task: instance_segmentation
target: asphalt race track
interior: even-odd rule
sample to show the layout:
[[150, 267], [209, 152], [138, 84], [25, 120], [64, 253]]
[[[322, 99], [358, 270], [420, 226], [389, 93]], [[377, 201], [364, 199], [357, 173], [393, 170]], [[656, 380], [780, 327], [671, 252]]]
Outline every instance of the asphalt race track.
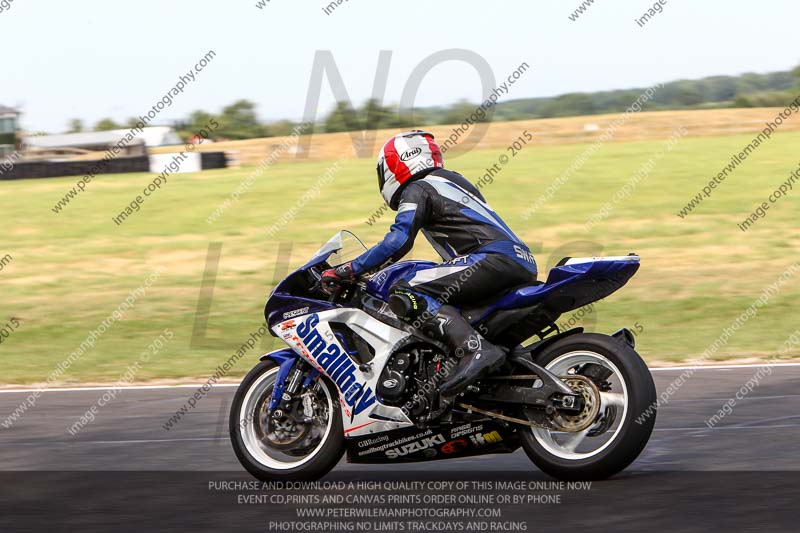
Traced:
[[[49, 391], [41, 395], [34, 407], [9, 429], [0, 427], [0, 444], [4, 452], [0, 458], [0, 471], [39, 470], [238, 471], [240, 466], [231, 449], [227, 434], [227, 417], [234, 386], [217, 386], [169, 432], [162, 427], [196, 389], [187, 387], [124, 390], [107, 406], [100, 408], [95, 421], [72, 437], [66, 430], [103, 394], [104, 390]], [[800, 470], [799, 452], [795, 445], [800, 431], [800, 366], [772, 366], [772, 372], [713, 429], [707, 429], [705, 421], [719, 410], [757, 371], [758, 367], [702, 369], [695, 372], [658, 412], [656, 428], [647, 448], [630, 469], [635, 471], [766, 470]], [[513, 454], [381, 467], [385, 471], [429, 470], [462, 472], [466, 470], [529, 470], [533, 468], [522, 451]], [[24, 400], [28, 392], [2, 392], [0, 396], [0, 414], [3, 419]], [[683, 370], [660, 370], [653, 373], [660, 395]], [[343, 461], [334, 472], [373, 469], [363, 465], [351, 465]]]
[[[117, 525], [135, 526], [137, 519], [157, 520], [162, 526], [185, 524], [176, 511], [183, 508], [210, 512], [217, 503], [241, 517], [260, 509], [238, 505], [206, 489], [208, 479], [250, 480], [234, 456], [227, 437], [227, 414], [234, 386], [217, 386], [169, 431], [163, 426], [197, 388], [193, 387], [128, 388], [97, 412], [96, 419], [73, 437], [67, 430], [102, 395], [105, 389], [45, 391], [35, 405], [9, 428], [0, 427], [0, 514], [22, 520], [35, 519], [43, 497], [58, 504], [65, 522], [89, 529], [101, 525], [99, 515], [109, 508], [96, 506], [97, 512], [75, 512], [76, 506], [105, 502], [127, 519]], [[655, 431], [646, 450], [626, 472], [607, 482], [595, 482], [585, 495], [569, 494], [561, 505], [537, 508], [536, 516], [523, 512], [531, 531], [539, 517], [586, 525], [602, 524], [621, 531], [650, 519], [651, 527], [680, 525], [683, 530], [706, 529], [708, 520], [736, 529], [761, 524], [777, 527], [800, 520], [796, 506], [800, 492], [800, 451], [796, 445], [800, 427], [800, 365], [776, 365], [712, 430], [704, 424], [760, 370], [757, 366], [699, 368], [659, 409]], [[342, 462], [326, 480], [368, 480], [511, 479], [553, 481], [536, 469], [521, 450], [513, 454], [404, 465], [352, 465]], [[31, 392], [3, 391], [0, 395], [0, 420], [4, 420]], [[684, 369], [656, 370], [654, 376], [659, 394], [665, 391]], [[265, 523], [242, 521], [257, 530], [269, 531]], [[186, 486], [159, 494], [169, 483]], [[207, 516], [202, 523], [212, 529], [216, 521]]]

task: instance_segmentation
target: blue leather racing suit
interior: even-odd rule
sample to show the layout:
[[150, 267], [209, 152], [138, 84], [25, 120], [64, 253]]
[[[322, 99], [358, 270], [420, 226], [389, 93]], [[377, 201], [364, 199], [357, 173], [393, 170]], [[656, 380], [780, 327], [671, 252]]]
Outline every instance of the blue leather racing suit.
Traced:
[[482, 301], [512, 287], [530, 283], [536, 279], [537, 265], [529, 249], [490, 207], [478, 188], [458, 173], [439, 168], [422, 172], [399, 191], [400, 197], [396, 218], [389, 232], [380, 243], [365, 252], [351, 263], [354, 273], [358, 274], [372, 270], [398, 260], [409, 252], [418, 233], [422, 233], [445, 262], [427, 269], [419, 270], [399, 283], [404, 291], [410, 291], [425, 300], [429, 312], [434, 313], [445, 303], [457, 306]]

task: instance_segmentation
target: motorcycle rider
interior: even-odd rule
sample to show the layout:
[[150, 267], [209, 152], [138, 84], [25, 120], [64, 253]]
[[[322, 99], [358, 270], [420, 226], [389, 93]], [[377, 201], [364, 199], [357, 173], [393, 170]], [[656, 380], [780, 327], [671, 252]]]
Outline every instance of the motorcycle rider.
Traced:
[[444, 169], [442, 153], [432, 134], [420, 129], [396, 135], [385, 143], [379, 154], [377, 168], [380, 192], [390, 208], [398, 212], [395, 221], [382, 241], [352, 261], [325, 271], [322, 276], [323, 286], [331, 288], [341, 282], [399, 260], [411, 250], [417, 233], [421, 231], [445, 262], [427, 269], [418, 270], [391, 286], [389, 304], [395, 314], [406, 321], [421, 324], [423, 333], [443, 342], [461, 357], [457, 366], [444, 378], [439, 388], [442, 401], [447, 403], [481, 377], [504, 363], [506, 351], [490, 343], [471, 327], [455, 306], [479, 302], [514, 287], [536, 281], [536, 263], [530, 250], [489, 206], [478, 188], [458, 173]]

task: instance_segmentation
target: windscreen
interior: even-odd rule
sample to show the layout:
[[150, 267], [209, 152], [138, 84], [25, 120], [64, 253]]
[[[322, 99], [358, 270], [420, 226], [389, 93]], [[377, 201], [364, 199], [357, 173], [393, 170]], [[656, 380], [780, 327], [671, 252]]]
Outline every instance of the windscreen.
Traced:
[[367, 250], [364, 244], [351, 232], [344, 230], [336, 234], [328, 241], [316, 252], [315, 257], [325, 255], [331, 253], [327, 261], [332, 267], [334, 267], [353, 260]]

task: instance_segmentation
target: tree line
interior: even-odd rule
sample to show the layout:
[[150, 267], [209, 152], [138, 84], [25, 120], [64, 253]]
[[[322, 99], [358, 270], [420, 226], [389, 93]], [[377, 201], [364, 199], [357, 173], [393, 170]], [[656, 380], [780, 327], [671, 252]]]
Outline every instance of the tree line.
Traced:
[[[759, 107], [784, 107], [795, 98], [800, 87], [800, 65], [793, 70], [763, 74], [749, 73], [738, 76], [715, 76], [694, 80], [678, 80], [664, 84], [644, 107], [649, 111], [691, 109]], [[338, 102], [325, 118], [315, 124], [313, 132], [324, 133], [373, 129], [396, 129], [445, 124], [458, 124], [473, 113], [478, 104], [463, 100], [451, 105], [405, 110], [370, 99], [357, 109], [347, 102]], [[501, 120], [505, 121], [589, 115], [624, 112], [639, 96], [645, 88], [580, 93], [569, 93], [553, 97], [523, 98], [497, 104], [482, 121]], [[172, 125], [183, 138], [190, 138], [213, 118], [221, 125], [212, 135], [212, 140], [233, 140], [291, 135], [297, 123], [287, 120], [264, 123], [258, 117], [256, 104], [243, 98], [225, 107], [217, 115], [200, 109]], [[132, 128], [138, 119], [132, 118], [122, 124], [106, 117], [88, 129], [79, 118], [69, 121], [69, 132], [102, 131]]]

